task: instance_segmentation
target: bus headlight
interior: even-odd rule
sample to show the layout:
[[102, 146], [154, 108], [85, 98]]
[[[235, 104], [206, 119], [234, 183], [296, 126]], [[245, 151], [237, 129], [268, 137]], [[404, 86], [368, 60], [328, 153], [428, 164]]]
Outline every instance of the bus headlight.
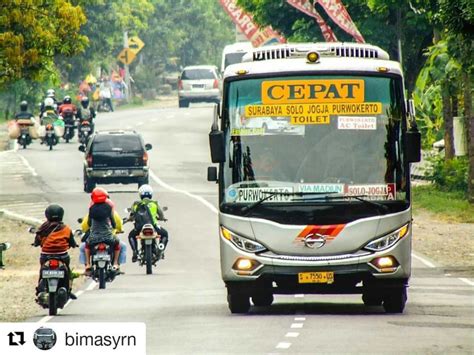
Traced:
[[373, 251], [381, 251], [389, 248], [397, 242], [408, 234], [409, 224], [404, 225], [404, 226], [393, 232], [380, 238], [374, 240], [367, 244], [364, 248]]
[[220, 226], [221, 235], [224, 239], [228, 240], [238, 248], [246, 252], [254, 253], [261, 252], [267, 249], [261, 244], [238, 235], [230, 231], [226, 227]]

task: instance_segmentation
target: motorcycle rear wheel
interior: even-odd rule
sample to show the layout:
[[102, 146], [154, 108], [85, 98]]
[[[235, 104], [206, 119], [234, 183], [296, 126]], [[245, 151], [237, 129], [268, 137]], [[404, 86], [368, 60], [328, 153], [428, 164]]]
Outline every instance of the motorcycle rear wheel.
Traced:
[[57, 315], [57, 307], [58, 309], [57, 302], [57, 296], [55, 292], [50, 292], [49, 295], [49, 314], [50, 316], [54, 316]]
[[152, 274], [152, 246], [150, 245], [146, 245], [145, 247], [145, 251], [146, 269], [146, 274]]
[[105, 272], [104, 268], [99, 268], [99, 289], [105, 289], [106, 287], [106, 283]]

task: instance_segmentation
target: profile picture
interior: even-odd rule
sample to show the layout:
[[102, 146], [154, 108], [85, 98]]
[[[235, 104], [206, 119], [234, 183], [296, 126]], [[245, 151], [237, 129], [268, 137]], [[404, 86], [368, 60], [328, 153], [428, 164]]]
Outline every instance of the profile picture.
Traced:
[[41, 350], [48, 350], [52, 348], [53, 348], [56, 343], [57, 339], [56, 333], [50, 328], [40, 327], [40, 328], [36, 330], [33, 337], [33, 341], [36, 347]]

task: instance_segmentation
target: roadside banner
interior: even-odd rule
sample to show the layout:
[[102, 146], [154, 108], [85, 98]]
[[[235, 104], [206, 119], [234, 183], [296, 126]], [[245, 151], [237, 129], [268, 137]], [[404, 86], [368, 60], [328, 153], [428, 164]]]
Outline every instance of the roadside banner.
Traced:
[[349, 34], [354, 37], [357, 42], [362, 43], [366, 43], [363, 37], [358, 30], [345, 7], [340, 0], [317, 0], [316, 2], [323, 7], [326, 12], [333, 21], [342, 29]]
[[337, 38], [329, 25], [325, 21], [317, 11], [313, 5], [310, 0], [287, 0], [287, 3], [292, 6], [309, 16], [313, 17], [319, 26], [326, 42], [337, 42]]
[[219, 0], [221, 5], [232, 20], [251, 43], [255, 47], [260, 47], [258, 46], [274, 43], [284, 43], [286, 42], [285, 38], [280, 35], [269, 26], [261, 29], [253, 20], [253, 16], [246, 12], [236, 4], [236, 0]]

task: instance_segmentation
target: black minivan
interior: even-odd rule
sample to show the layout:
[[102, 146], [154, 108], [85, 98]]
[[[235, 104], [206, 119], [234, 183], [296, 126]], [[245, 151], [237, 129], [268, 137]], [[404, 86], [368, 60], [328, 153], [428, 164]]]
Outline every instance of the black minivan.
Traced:
[[153, 148], [151, 144], [145, 144], [141, 135], [134, 131], [105, 131], [95, 132], [88, 141], [87, 146], [79, 145], [79, 150], [85, 153], [84, 158], [84, 166], [83, 175], [84, 191], [90, 193], [95, 187], [97, 183], [104, 184], [110, 184], [119, 183], [123, 184], [138, 183], [138, 187], [144, 184], [148, 184], [149, 178], [148, 155], [147, 151]]

